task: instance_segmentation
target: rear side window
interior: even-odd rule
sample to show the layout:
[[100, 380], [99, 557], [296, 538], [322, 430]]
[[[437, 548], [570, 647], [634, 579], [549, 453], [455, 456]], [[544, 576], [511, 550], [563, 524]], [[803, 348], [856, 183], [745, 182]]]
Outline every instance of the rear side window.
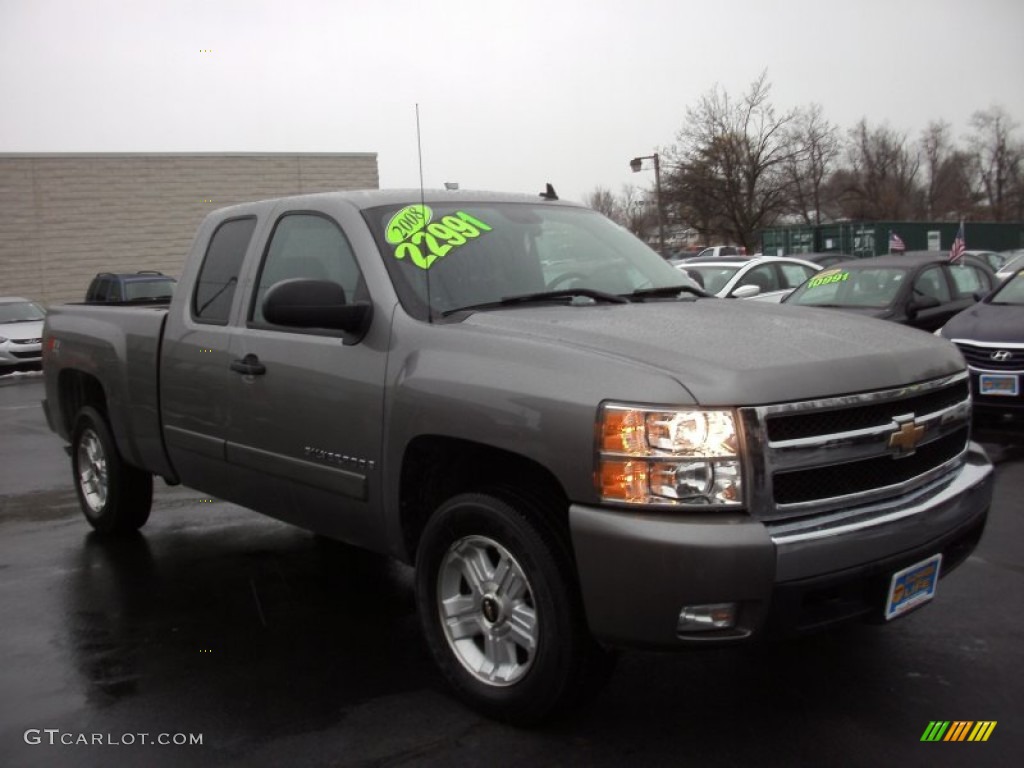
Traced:
[[227, 324], [241, 266], [256, 225], [255, 217], [227, 221], [221, 224], [212, 236], [197, 280], [192, 303], [192, 317], [198, 321], [223, 325]]
[[966, 298], [977, 292], [984, 293], [989, 291], [991, 287], [988, 276], [975, 266], [963, 264], [965, 265], [950, 265], [949, 269], [954, 281], [958, 298]]

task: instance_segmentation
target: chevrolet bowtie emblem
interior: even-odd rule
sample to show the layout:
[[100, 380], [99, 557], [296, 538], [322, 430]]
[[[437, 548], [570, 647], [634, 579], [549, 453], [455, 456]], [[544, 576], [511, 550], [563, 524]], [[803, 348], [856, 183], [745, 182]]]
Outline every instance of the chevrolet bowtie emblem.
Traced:
[[905, 456], [912, 454], [927, 431], [926, 427], [915, 423], [912, 416], [908, 421], [897, 421], [897, 430], [889, 436], [888, 445], [898, 457]]

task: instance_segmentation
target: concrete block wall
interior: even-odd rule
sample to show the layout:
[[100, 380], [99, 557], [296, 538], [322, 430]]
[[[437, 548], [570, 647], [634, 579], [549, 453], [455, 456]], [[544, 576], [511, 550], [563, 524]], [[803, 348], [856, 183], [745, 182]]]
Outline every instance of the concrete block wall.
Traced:
[[131, 272], [150, 268], [178, 277], [199, 223], [209, 211], [236, 203], [287, 195], [345, 189], [379, 188], [376, 153], [160, 154], [59, 154], [0, 154], [0, 296], [23, 296], [48, 304], [82, 300], [89, 282], [97, 272]]

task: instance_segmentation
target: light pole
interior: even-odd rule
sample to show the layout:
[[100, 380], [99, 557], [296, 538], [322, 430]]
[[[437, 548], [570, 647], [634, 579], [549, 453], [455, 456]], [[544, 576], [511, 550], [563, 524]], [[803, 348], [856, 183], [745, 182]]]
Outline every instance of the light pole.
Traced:
[[642, 156], [633, 158], [630, 162], [631, 169], [634, 173], [642, 170], [643, 161], [651, 158], [654, 162], [654, 166], [656, 181], [656, 202], [659, 232], [659, 249], [663, 259], [665, 256], [665, 244], [664, 229], [661, 200], [660, 169], [659, 153], [655, 153], [650, 156]]

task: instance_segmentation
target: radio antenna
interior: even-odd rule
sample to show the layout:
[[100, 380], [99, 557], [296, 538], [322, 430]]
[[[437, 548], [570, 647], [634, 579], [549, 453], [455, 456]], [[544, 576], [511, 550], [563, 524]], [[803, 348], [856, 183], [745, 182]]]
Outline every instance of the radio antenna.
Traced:
[[[415, 105], [416, 121], [417, 143], [419, 170], [420, 196], [421, 202], [421, 215], [425, 208], [425, 197], [423, 177], [423, 169], [420, 122], [419, 106], [418, 101]], [[428, 323], [432, 323], [433, 319], [433, 314], [430, 289], [430, 270], [428, 261], [428, 268], [425, 270], [427, 307], [428, 313]], [[426, 223], [424, 223], [424, 228], [426, 227]]]

